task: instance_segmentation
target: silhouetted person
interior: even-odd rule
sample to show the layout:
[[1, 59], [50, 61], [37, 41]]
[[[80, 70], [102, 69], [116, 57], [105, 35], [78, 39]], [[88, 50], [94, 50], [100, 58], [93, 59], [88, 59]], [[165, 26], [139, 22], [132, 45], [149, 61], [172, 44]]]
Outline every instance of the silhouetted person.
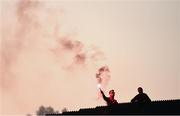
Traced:
[[134, 97], [131, 101], [132, 103], [136, 102], [140, 103], [144, 103], [151, 102], [151, 100], [146, 93], [143, 93], [143, 88], [139, 87], [138, 90], [139, 94]]
[[103, 91], [100, 89], [101, 95], [102, 93], [103, 98], [106, 102], [108, 106], [114, 105], [118, 104], [117, 100], [114, 99], [115, 94], [114, 90], [110, 90], [109, 93], [109, 97], [106, 97]]

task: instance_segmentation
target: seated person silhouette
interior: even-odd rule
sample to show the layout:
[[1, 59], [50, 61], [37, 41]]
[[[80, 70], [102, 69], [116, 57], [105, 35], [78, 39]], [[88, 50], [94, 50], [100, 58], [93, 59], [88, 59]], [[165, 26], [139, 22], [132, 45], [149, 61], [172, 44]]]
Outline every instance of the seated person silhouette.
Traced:
[[118, 104], [117, 100], [114, 99], [115, 94], [114, 90], [110, 90], [109, 93], [109, 97], [106, 97], [103, 91], [100, 89], [101, 95], [102, 93], [103, 98], [106, 102], [108, 106], [110, 106]]
[[143, 93], [143, 89], [144, 88], [140, 87], [138, 89], [139, 94], [134, 97], [131, 101], [133, 104], [135, 102], [140, 103], [144, 103], [151, 102], [151, 100], [146, 93]]

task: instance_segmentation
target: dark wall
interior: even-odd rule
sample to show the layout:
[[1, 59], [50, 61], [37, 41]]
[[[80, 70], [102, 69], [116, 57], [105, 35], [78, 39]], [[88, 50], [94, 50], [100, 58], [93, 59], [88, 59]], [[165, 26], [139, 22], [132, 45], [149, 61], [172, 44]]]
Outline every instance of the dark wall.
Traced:
[[[180, 101], [179, 99], [177, 100], [172, 100], [158, 101], [154, 101], [150, 103], [119, 103], [118, 105], [114, 106], [101, 106], [94, 108], [80, 109], [79, 111], [67, 112], [62, 113], [63, 115], [68, 114], [68, 115], [73, 114], [180, 114]], [[53, 115], [60, 115], [58, 114], [50, 114]]]

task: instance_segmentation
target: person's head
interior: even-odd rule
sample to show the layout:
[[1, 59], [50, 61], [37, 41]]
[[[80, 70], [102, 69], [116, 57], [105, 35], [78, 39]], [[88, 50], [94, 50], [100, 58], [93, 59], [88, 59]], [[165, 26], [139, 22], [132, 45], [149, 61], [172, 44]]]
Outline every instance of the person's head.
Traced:
[[109, 92], [109, 96], [112, 98], [114, 98], [115, 94], [114, 90], [110, 90]]
[[138, 87], [138, 90], [139, 94], [143, 93], [143, 88], [142, 87]]

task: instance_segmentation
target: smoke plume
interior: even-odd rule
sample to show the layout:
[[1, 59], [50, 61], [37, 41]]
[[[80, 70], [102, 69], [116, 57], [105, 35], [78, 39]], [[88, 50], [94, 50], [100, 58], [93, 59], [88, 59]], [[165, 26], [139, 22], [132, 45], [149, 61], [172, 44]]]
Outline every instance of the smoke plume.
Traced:
[[[13, 2], [12, 6], [7, 2], [2, 2], [2, 29], [1, 27], [2, 35], [1, 60], [0, 64], [2, 68], [0, 78], [1, 83], [0, 87], [2, 91], [2, 114], [27, 113], [31, 112], [41, 105], [52, 105], [56, 103], [59, 103], [60, 97], [54, 89], [61, 90], [65, 89], [71, 91], [74, 89], [67, 85], [67, 86], [59, 84], [58, 82], [63, 83], [68, 83], [69, 81], [73, 81], [77, 82], [79, 79], [70, 80], [73, 78], [68, 78], [69, 75], [78, 77], [71, 71], [73, 70], [75, 72], [79, 70], [81, 71], [78, 75], [86, 75], [80, 70], [94, 68], [93, 64], [104, 59], [104, 54], [98, 47], [89, 45], [84, 45], [84, 43], [67, 34], [60, 31], [61, 25], [60, 26], [61, 20], [59, 19], [63, 16], [62, 9], [52, 9], [47, 6], [44, 2], [36, 0], [18, 0], [18, 2]], [[104, 81], [108, 78], [107, 71], [101, 72], [102, 84], [106, 85]], [[68, 98], [61, 95], [62, 103]], [[70, 93], [66, 93], [65, 92], [66, 96], [71, 96]]]
[[109, 66], [104, 66], [100, 68], [99, 69], [97, 74], [96, 72], [96, 75], [97, 83], [100, 84], [102, 89], [106, 89], [105, 88], [107, 85], [110, 78], [110, 71], [108, 67]]

